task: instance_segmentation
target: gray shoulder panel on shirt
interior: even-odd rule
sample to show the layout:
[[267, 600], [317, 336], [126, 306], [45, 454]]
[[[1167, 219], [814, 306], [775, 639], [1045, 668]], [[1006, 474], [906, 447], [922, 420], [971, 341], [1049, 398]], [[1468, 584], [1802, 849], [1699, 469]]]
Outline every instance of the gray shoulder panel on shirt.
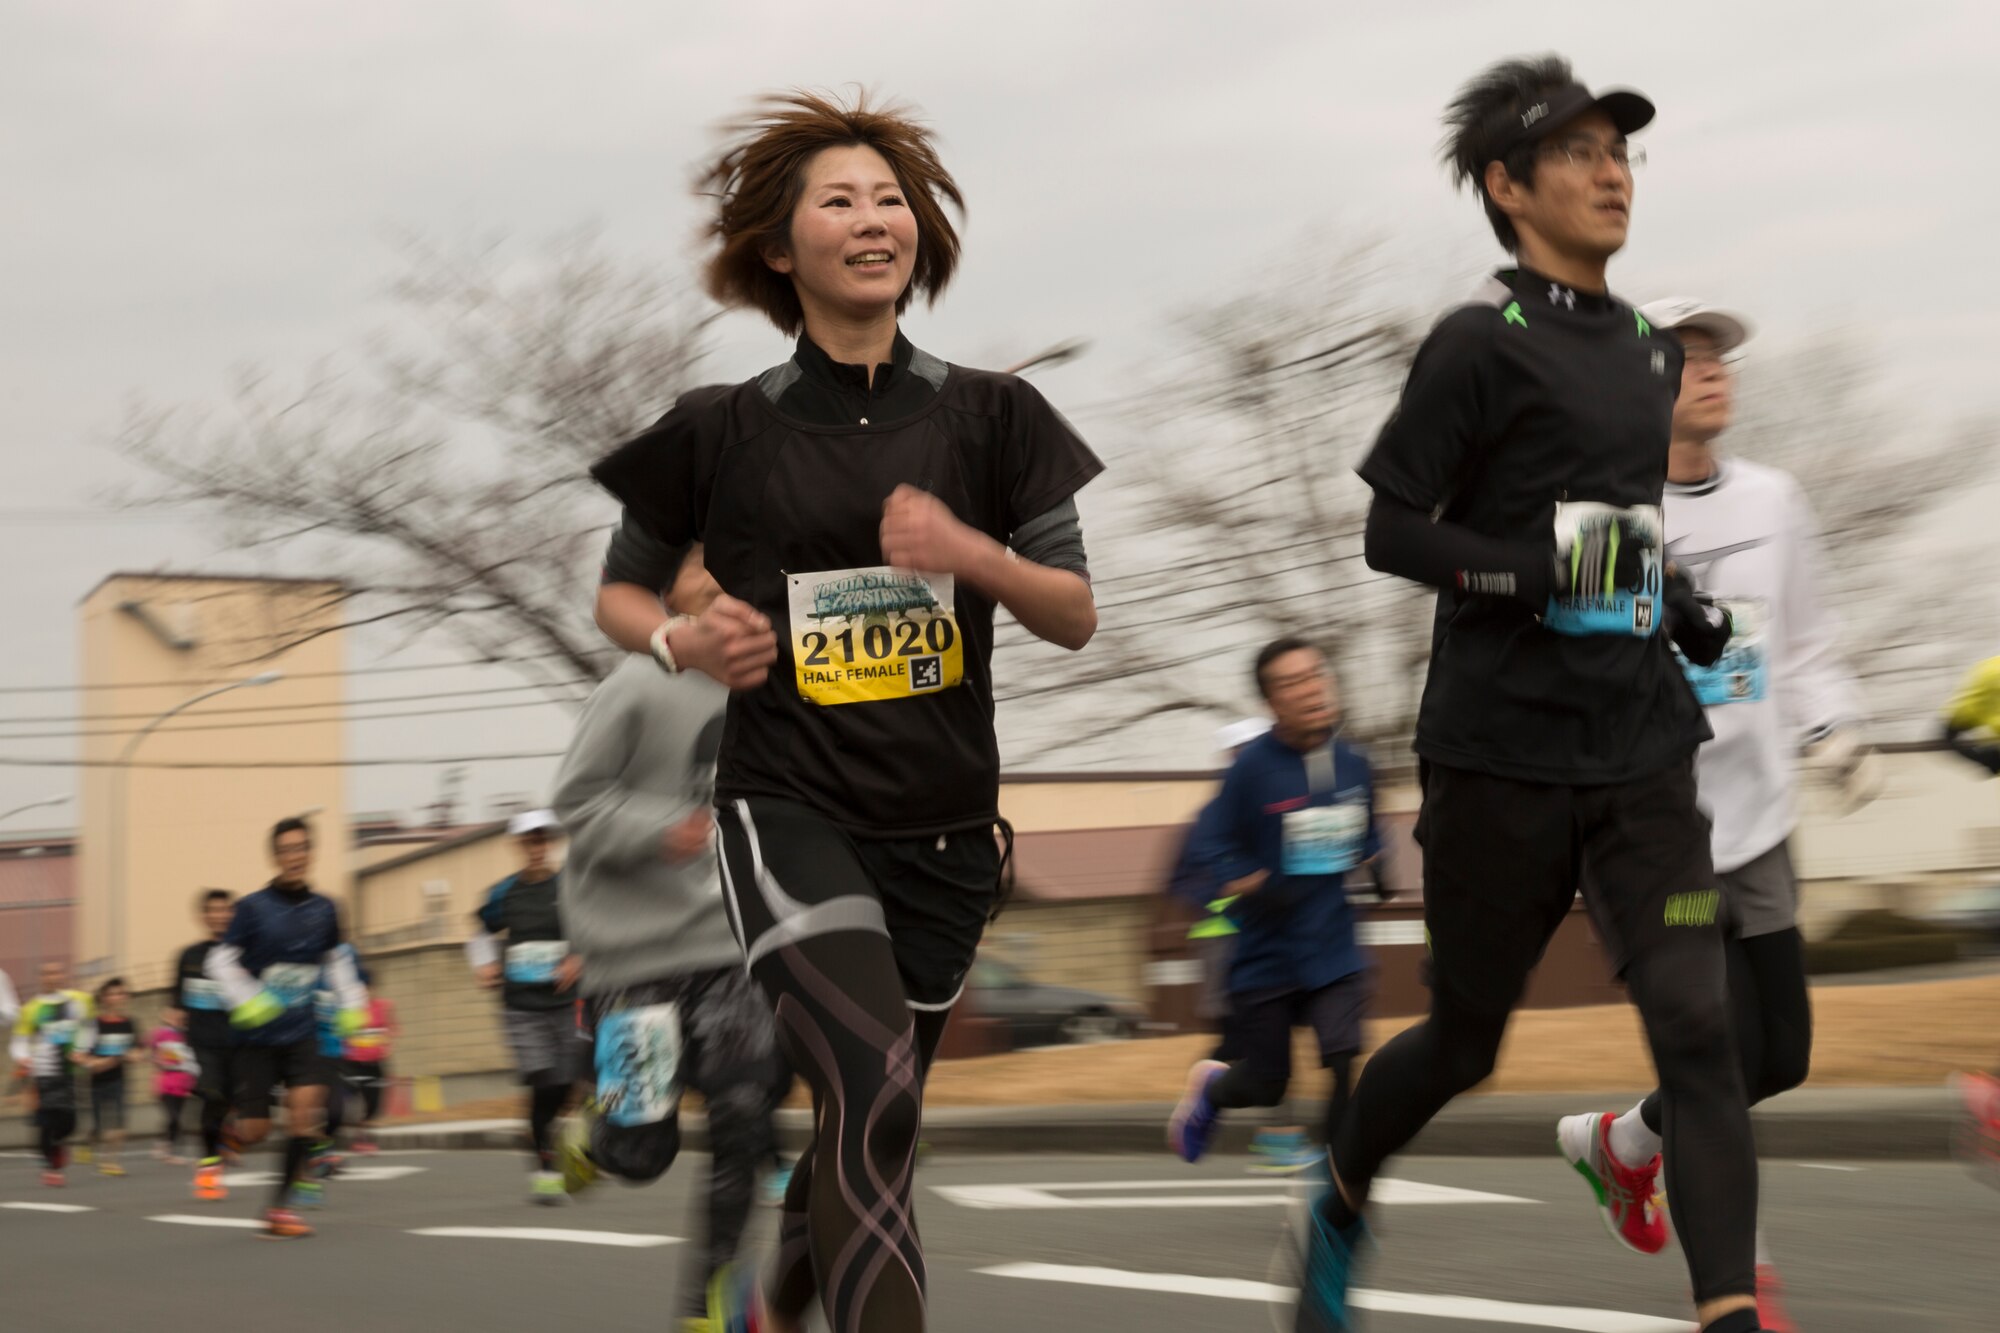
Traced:
[[931, 385], [933, 389], [941, 391], [948, 375], [948, 366], [945, 361], [919, 348], [913, 348], [913, 353], [909, 368], [910, 372]]
[[759, 390], [775, 407], [783, 394], [801, 378], [803, 372], [796, 362], [788, 359], [762, 373], [757, 380]]

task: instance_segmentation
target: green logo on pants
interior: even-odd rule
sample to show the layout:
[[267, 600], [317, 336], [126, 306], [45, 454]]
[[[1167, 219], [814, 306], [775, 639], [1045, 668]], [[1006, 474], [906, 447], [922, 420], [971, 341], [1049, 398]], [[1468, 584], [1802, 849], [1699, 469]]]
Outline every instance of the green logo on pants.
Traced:
[[1673, 894], [1668, 898], [1665, 909], [1665, 923], [1670, 926], [1707, 926], [1715, 923], [1720, 899], [1719, 891], [1707, 891]]

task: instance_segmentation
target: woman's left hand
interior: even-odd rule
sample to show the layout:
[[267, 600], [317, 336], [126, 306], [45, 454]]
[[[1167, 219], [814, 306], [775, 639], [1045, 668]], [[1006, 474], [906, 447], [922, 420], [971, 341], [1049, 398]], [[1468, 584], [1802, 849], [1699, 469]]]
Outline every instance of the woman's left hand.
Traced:
[[885, 502], [879, 538], [885, 561], [893, 568], [959, 575], [967, 574], [995, 543], [959, 520], [946, 504], [930, 493], [906, 484], [898, 486]]

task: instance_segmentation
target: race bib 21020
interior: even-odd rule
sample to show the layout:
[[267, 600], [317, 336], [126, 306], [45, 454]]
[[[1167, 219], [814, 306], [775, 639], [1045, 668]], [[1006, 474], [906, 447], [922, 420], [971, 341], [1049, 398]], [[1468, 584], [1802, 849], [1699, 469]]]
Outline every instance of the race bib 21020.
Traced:
[[951, 576], [877, 567], [788, 575], [791, 640], [798, 692], [809, 702], [827, 706], [908, 698], [956, 687], [963, 679], [964, 647], [954, 608], [955, 585]]

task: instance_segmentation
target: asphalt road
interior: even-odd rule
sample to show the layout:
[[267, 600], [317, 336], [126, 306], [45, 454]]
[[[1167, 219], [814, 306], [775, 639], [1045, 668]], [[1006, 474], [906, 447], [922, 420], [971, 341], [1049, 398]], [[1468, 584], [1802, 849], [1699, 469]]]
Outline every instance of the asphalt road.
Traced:
[[[268, 1327], [299, 1333], [424, 1330], [671, 1329], [691, 1199], [706, 1161], [692, 1154], [653, 1187], [605, 1187], [562, 1209], [529, 1206], [521, 1158], [507, 1153], [444, 1151], [382, 1154], [358, 1178], [334, 1181], [314, 1239], [271, 1244], [246, 1228], [188, 1222], [248, 1222], [268, 1191], [246, 1182], [223, 1205], [193, 1203], [185, 1171], [138, 1159], [122, 1181], [73, 1168], [70, 1188], [45, 1191], [26, 1155], [0, 1155], [0, 1326], [43, 1332], [213, 1333], [217, 1328]], [[1272, 1278], [1282, 1278], [1288, 1187], [1245, 1176], [1240, 1156], [1187, 1167], [1160, 1156], [934, 1156], [921, 1168], [919, 1208], [931, 1265], [933, 1329], [952, 1333], [1255, 1330], [1274, 1327]], [[1618, 1333], [1665, 1333], [1687, 1318], [1685, 1274], [1676, 1249], [1648, 1260], [1610, 1243], [1578, 1180], [1555, 1159], [1415, 1159], [1398, 1163], [1376, 1216], [1382, 1247], [1358, 1280], [1371, 1294], [1363, 1327], [1383, 1333], [1448, 1333], [1522, 1326]], [[1799, 1326], [1810, 1333], [1870, 1330], [1993, 1330], [2000, 1320], [2000, 1196], [1946, 1163], [1771, 1163], [1765, 1165], [1765, 1218]], [[770, 1246], [775, 1216], [764, 1208], [753, 1222], [752, 1248]]]

